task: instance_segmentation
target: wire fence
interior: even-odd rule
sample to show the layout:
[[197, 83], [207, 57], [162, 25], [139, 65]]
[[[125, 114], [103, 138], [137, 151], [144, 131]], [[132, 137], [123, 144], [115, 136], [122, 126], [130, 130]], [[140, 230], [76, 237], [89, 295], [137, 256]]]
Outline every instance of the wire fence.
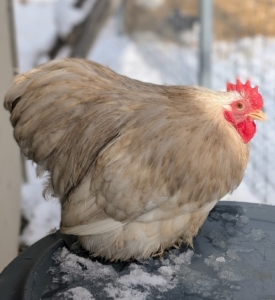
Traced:
[[[275, 1], [261, 0], [253, 0], [241, 2], [234, 0], [229, 3], [219, 0], [213, 0], [213, 30], [214, 38], [212, 46], [211, 82], [214, 89], [225, 89], [226, 81], [235, 82], [237, 76], [243, 80], [251, 79], [252, 85], [258, 85], [265, 101], [265, 111], [269, 120], [264, 124], [258, 124], [256, 137], [251, 141], [250, 161], [244, 179], [252, 193], [263, 203], [274, 203], [275, 195], [275, 138], [275, 54]], [[199, 34], [200, 30], [199, 17], [199, 1], [184, 0], [180, 1], [173, 0], [151, 1], [150, 6], [147, 1], [137, 0], [127, 4], [124, 8], [124, 30], [135, 41], [140, 52], [148, 65], [159, 72], [163, 84], [182, 84], [197, 85], [199, 76]]]
[[[234, 2], [229, 5], [216, 0], [214, 10], [214, 23], [219, 31], [214, 45], [213, 52], [214, 60], [213, 77], [228, 79], [222, 74], [227, 73], [226, 70], [232, 68], [229, 80], [237, 76], [245, 80], [249, 77], [254, 85], [258, 85], [265, 101], [264, 108], [269, 120], [264, 124], [258, 124], [257, 129], [257, 134], [251, 143], [250, 160], [244, 179], [250, 189], [258, 199], [265, 203], [274, 203], [275, 199], [275, 162], [273, 158], [275, 154], [275, 120], [274, 116], [275, 108], [275, 59], [274, 55], [275, 45], [275, 30], [274, 23], [275, 1], [261, 0], [257, 0], [243, 1], [238, 8], [234, 10]], [[224, 34], [228, 34], [229, 38], [227, 42], [221, 41]], [[219, 65], [219, 61], [223, 61], [223, 68]]]

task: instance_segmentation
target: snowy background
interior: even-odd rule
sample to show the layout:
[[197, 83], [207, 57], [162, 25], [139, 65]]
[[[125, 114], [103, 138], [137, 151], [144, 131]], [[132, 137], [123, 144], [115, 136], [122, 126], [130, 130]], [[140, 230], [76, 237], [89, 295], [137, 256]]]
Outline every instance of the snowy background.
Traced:
[[[244, 80], [250, 78], [253, 84], [258, 85], [265, 100], [265, 108], [269, 119], [267, 124], [259, 124], [258, 133], [251, 146], [251, 161], [248, 167], [244, 181], [234, 193], [224, 198], [228, 200], [270, 204], [275, 205], [275, 196], [273, 179], [275, 171], [274, 161], [271, 156], [275, 148], [275, 118], [269, 115], [274, 109], [274, 103], [275, 91], [274, 87], [275, 77], [275, 39], [258, 36], [251, 38], [246, 37], [235, 41], [215, 42], [213, 46], [213, 59], [212, 88], [217, 89], [225, 89], [226, 81], [234, 82], [237, 75]], [[192, 29], [182, 33], [183, 45], [161, 40], [152, 34], [138, 34], [131, 38], [120, 31], [120, 24], [116, 14], [108, 20], [87, 58], [107, 66], [121, 74], [144, 81], [163, 84], [198, 84], [198, 53], [197, 40], [199, 29], [198, 24], [194, 24]], [[69, 33], [74, 26], [83, 20], [95, 1], [87, 1], [82, 10], [73, 8], [74, 0], [30, 0], [25, 3], [18, 0], [14, 0], [14, 8], [18, 53], [19, 71], [24, 72], [36, 65], [49, 60], [48, 53], [52, 47], [58, 34], [64, 37]], [[27, 166], [27, 182], [22, 185], [22, 214], [28, 222], [21, 235], [21, 244], [30, 245], [48, 233], [51, 229], [59, 227], [60, 217], [60, 206], [57, 200], [45, 201], [42, 196], [43, 180], [36, 177], [35, 168], [29, 160]], [[57, 57], [67, 56], [71, 49], [63, 47]]]

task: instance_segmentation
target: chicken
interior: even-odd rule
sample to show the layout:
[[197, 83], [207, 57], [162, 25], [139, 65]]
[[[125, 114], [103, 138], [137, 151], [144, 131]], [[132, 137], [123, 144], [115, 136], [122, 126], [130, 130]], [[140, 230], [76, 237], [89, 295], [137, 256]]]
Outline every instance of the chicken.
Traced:
[[101, 65], [90, 61], [72, 58], [51, 61], [17, 77], [5, 97], [5, 108], [10, 111], [15, 138], [24, 154], [38, 165], [39, 171], [47, 171], [49, 179], [45, 193], [59, 197], [62, 209], [60, 230], [65, 234], [77, 235], [82, 245], [94, 255], [111, 260], [122, 260], [146, 258], [183, 242], [192, 245], [192, 241], [212, 208], [225, 194], [232, 191], [240, 184], [248, 161], [249, 149], [248, 143], [255, 134], [256, 128], [254, 120], [264, 120], [265, 116], [261, 109], [264, 103], [257, 87], [251, 88], [249, 81], [244, 85], [238, 80], [236, 85], [228, 84], [227, 91], [212, 91], [201, 87], [179, 86], [165, 86], [146, 83], [120, 75]]

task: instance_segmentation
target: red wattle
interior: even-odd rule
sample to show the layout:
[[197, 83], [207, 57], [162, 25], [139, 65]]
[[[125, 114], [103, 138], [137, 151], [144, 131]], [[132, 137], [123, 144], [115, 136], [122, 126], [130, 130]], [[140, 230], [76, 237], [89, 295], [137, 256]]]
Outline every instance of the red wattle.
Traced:
[[250, 120], [251, 119], [245, 119], [247, 120], [237, 123], [236, 123], [232, 115], [229, 111], [225, 111], [224, 114], [225, 119], [232, 124], [237, 131], [240, 135], [241, 136], [244, 143], [247, 143], [252, 139], [256, 132], [256, 126], [255, 122]]
[[239, 133], [241, 136], [245, 144], [246, 143], [247, 143], [252, 139], [256, 132], [256, 126], [255, 122], [250, 120], [246, 120], [246, 121], [241, 122], [236, 125], [236, 128]]

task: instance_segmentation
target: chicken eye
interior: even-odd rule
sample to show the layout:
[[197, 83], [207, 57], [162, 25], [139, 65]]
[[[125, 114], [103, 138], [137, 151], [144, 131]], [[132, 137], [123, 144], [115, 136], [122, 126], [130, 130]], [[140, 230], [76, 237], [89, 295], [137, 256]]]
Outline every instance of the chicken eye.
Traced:
[[236, 105], [237, 110], [244, 110], [245, 106], [242, 102], [237, 102]]

